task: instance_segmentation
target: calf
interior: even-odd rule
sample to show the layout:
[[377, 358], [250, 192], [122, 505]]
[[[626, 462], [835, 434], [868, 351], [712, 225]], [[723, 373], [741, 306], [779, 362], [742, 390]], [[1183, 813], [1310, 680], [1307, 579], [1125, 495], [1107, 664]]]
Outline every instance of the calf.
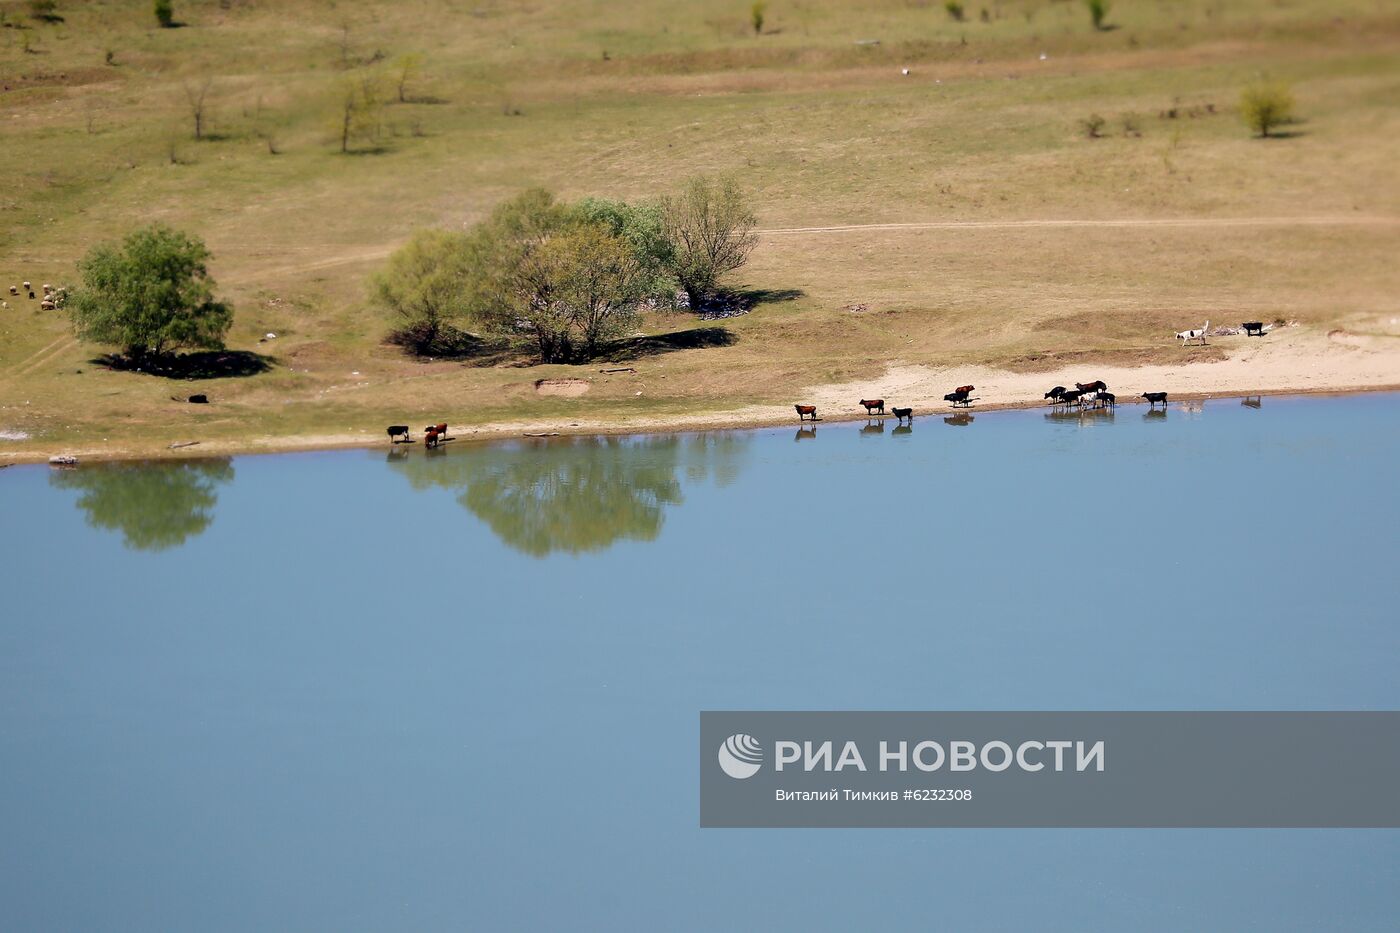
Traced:
[[1105, 391], [1107, 388], [1106, 383], [1101, 380], [1097, 380], [1086, 384], [1076, 383], [1076, 388], [1082, 393]]
[[1103, 406], [1111, 408], [1116, 405], [1116, 395], [1106, 391], [1099, 391], [1097, 394], [1097, 401]]
[[425, 434], [424, 442], [426, 448], [434, 448], [438, 446], [439, 442], [439, 433], [434, 429], [430, 429]]
[[901, 422], [905, 419], [908, 419], [912, 425], [912, 407], [900, 408], [896, 407], [891, 410], [897, 417], [897, 421]]
[[944, 400], [950, 402], [955, 407], [961, 405], [966, 407], [970, 401], [968, 392], [964, 391], [955, 391], [944, 396]]
[[881, 414], [885, 414], [885, 400], [882, 399], [868, 400], [863, 399], [858, 403], [866, 408], [868, 415], [875, 411]]
[[799, 420], [803, 421], [809, 416], [812, 421], [817, 420], [816, 411], [816, 407], [812, 405], [796, 405], [794, 406], [799, 416]]
[[1049, 400], [1058, 401], [1066, 390], [1065, 386], [1054, 386], [1051, 390], [1044, 394], [1043, 398]]
[[426, 432], [431, 431], [436, 433], [441, 438], [446, 438], [448, 435], [448, 427], [447, 423], [440, 423], [433, 425], [425, 426], [424, 431]]
[[1167, 402], [1168, 393], [1164, 391], [1160, 392], [1150, 392], [1142, 393], [1141, 398], [1148, 400], [1152, 408], [1159, 402], [1165, 406]]
[[401, 436], [406, 442], [411, 442], [411, 436], [409, 426], [405, 425], [392, 425], [387, 427], [387, 434], [391, 439], [391, 443], [398, 443]]
[[1209, 329], [1209, 321], [1207, 320], [1203, 328], [1188, 330], [1176, 333], [1177, 339], [1182, 340], [1184, 344], [1188, 343], [1192, 340], [1199, 339], [1202, 345], [1206, 345], [1206, 336]]

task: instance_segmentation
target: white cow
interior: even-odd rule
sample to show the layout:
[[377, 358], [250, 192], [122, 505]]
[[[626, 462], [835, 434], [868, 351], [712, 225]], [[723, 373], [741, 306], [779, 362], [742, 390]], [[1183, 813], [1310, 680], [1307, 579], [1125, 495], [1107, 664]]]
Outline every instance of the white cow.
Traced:
[[1209, 328], [1209, 321], [1207, 320], [1203, 328], [1188, 330], [1176, 333], [1177, 339], [1182, 340], [1184, 343], [1188, 343], [1192, 340], [1199, 339], [1202, 345], [1206, 345], [1206, 338]]

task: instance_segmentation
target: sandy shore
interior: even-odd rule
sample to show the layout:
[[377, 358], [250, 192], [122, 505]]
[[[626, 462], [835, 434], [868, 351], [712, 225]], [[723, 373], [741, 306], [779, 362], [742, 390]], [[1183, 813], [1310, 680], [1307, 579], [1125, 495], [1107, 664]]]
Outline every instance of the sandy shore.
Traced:
[[[917, 415], [949, 413], [943, 395], [959, 384], [976, 385], [974, 412], [1044, 406], [1043, 393], [1051, 387], [1103, 379], [1118, 396], [1120, 405], [1135, 403], [1142, 391], [1167, 391], [1173, 400], [1195, 400], [1221, 396], [1338, 393], [1400, 389], [1400, 337], [1388, 335], [1395, 328], [1387, 326], [1371, 336], [1338, 331], [1323, 335], [1303, 328], [1280, 328], [1262, 338], [1231, 337], [1211, 338], [1212, 345], [1227, 352], [1226, 358], [1192, 363], [1193, 351], [1183, 346], [1180, 364], [1132, 367], [1102, 366], [1088, 362], [1069, 368], [1030, 373], [975, 366], [937, 367], [895, 361], [880, 376], [865, 381], [811, 386], [793, 403], [816, 404], [821, 421], [863, 420], [860, 398], [884, 398], [888, 406], [913, 406]], [[791, 404], [776, 404], [658, 417], [600, 419], [581, 415], [567, 420], [498, 422], [457, 428], [453, 433], [459, 439], [488, 439], [537, 435], [632, 433], [758, 427], [797, 423]], [[0, 464], [43, 461], [57, 453], [89, 460], [248, 454], [386, 445], [382, 429], [367, 427], [361, 433], [273, 436], [205, 440], [190, 436], [171, 440], [182, 447], [109, 444], [5, 451], [0, 441]]]

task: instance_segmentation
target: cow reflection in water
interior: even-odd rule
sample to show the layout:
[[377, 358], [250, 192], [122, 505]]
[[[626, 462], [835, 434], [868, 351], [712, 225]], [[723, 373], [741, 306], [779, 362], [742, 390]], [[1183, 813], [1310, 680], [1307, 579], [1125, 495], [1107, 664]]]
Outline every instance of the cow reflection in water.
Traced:
[[798, 429], [795, 437], [795, 441], [799, 442], [810, 439], [815, 439], [816, 435], [816, 428], [814, 427], [809, 429]]
[[415, 489], [446, 488], [459, 491], [458, 501], [509, 546], [538, 558], [557, 552], [578, 553], [603, 550], [621, 540], [653, 541], [660, 533], [667, 508], [684, 503], [684, 485], [710, 482], [722, 488], [736, 481], [748, 452], [750, 438], [739, 433], [713, 432], [679, 437], [585, 437], [532, 440], [510, 444], [458, 449], [439, 448], [433, 456], [390, 461], [391, 468], [404, 474]]
[[972, 424], [975, 420], [975, 416], [968, 413], [960, 413], [944, 417], [943, 420], [945, 424], [957, 426], [966, 426]]
[[892, 429], [891, 436], [898, 437], [905, 437], [913, 434], [911, 425], [898, 425]]
[[865, 426], [861, 427], [859, 432], [861, 436], [871, 436], [883, 434], [884, 430], [884, 421], [881, 419], [868, 422]]
[[1165, 408], [1163, 409], [1151, 409], [1143, 414], [1143, 421], [1165, 421], [1167, 417], [1167, 412]]
[[175, 462], [119, 462], [95, 464], [50, 473], [50, 483], [56, 487], [80, 491], [76, 505], [85, 512], [88, 525], [122, 533], [124, 546], [137, 550], [160, 551], [175, 547], [205, 531], [213, 522], [218, 487], [233, 480], [234, 470], [231, 459], [221, 458]]
[[1257, 395], [1243, 398], [1240, 405], [1255, 409], [1261, 409], [1262, 405], [1262, 396]]

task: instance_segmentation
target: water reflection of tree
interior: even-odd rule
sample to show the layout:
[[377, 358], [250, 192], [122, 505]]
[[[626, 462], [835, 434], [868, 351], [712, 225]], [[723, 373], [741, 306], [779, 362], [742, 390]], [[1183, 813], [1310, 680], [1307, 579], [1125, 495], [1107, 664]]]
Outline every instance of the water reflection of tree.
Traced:
[[722, 433], [644, 438], [586, 437], [516, 445], [449, 449], [446, 456], [390, 459], [391, 467], [406, 474], [415, 489], [438, 487], [461, 490], [457, 500], [511, 547], [539, 558], [556, 551], [575, 553], [602, 550], [620, 540], [653, 540], [660, 534], [666, 508], [683, 503], [681, 475], [692, 484], [709, 478], [723, 487], [736, 480], [750, 440], [746, 436]]
[[231, 461], [225, 458], [173, 463], [110, 463], [52, 472], [49, 481], [57, 487], [81, 492], [76, 505], [86, 513], [86, 520], [92, 527], [121, 532], [126, 547], [157, 551], [175, 547], [206, 530], [212, 522], [218, 486], [230, 481], [235, 474]]

